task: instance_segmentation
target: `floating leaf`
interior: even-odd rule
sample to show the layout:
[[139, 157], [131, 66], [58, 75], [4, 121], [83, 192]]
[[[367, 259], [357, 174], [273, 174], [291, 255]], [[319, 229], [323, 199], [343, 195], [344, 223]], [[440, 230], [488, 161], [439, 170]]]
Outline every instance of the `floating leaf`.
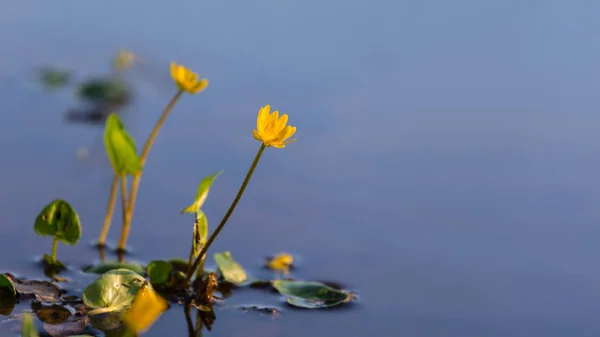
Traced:
[[113, 78], [105, 79], [97, 78], [95, 79], [91, 79], [85, 82], [79, 87], [78, 94], [80, 98], [90, 100], [97, 103], [106, 103], [114, 105], [121, 105], [126, 103], [131, 97], [131, 89], [121, 80]]
[[173, 268], [172, 264], [166, 261], [154, 260], [149, 263], [147, 269], [148, 274], [150, 281], [153, 285], [160, 285], [168, 282], [170, 278], [171, 272]]
[[105, 148], [110, 161], [116, 174], [120, 174], [124, 173], [134, 175], [142, 169], [141, 163], [136, 151], [135, 143], [133, 139], [126, 131], [117, 114], [112, 112], [107, 119], [105, 126], [104, 139]]
[[1, 296], [0, 297], [5, 297], [9, 296], [16, 297], [16, 290], [11, 280], [4, 274], [0, 274], [0, 292]]
[[123, 310], [130, 305], [138, 291], [147, 281], [140, 275], [128, 269], [116, 269], [103, 274], [92, 283], [86, 287], [83, 293], [83, 303], [90, 309], [94, 309], [94, 311], [89, 313], [90, 315], [99, 313], [103, 313]]
[[101, 262], [95, 265], [84, 268], [83, 271], [87, 273], [103, 274], [111, 270], [120, 269], [127, 269], [135, 272], [141, 275], [145, 274], [145, 269], [141, 264], [134, 262], [121, 263], [116, 261], [104, 261], [106, 262]]
[[292, 266], [294, 260], [292, 255], [291, 255], [284, 253], [280, 253], [268, 261], [267, 265], [268, 267], [269, 268], [273, 270], [280, 271], [287, 274]]
[[28, 313], [24, 313], [23, 315], [23, 319], [21, 333], [21, 337], [39, 337], [39, 334], [35, 326], [33, 321], [32, 314]]
[[55, 236], [61, 241], [67, 244], [72, 245], [76, 244], [81, 236], [81, 226], [78, 214], [75, 211], [69, 203], [61, 199], [56, 199], [44, 207], [37, 217], [35, 221], [34, 229], [38, 235], [45, 236]]
[[149, 284], [143, 286], [137, 294], [130, 309], [123, 314], [123, 320], [130, 329], [139, 334], [147, 330], [154, 322], [168, 307], [167, 301], [165, 300], [155, 292]]
[[322, 283], [318, 282], [290, 281], [286, 280], [277, 280], [272, 282], [273, 287], [280, 293], [286, 297], [286, 300], [289, 304], [297, 307], [313, 309], [332, 307], [349, 301], [354, 298], [353, 295], [344, 291], [332, 288]]
[[173, 270], [182, 272], [187, 273], [187, 272], [189, 265], [189, 261], [188, 261], [181, 259], [172, 259], [167, 262], [171, 263]]
[[42, 82], [46, 87], [51, 88], [57, 88], [68, 84], [70, 79], [70, 75], [69, 71], [61, 70], [57, 69], [45, 68], [46, 69], [41, 69], [40, 74], [40, 78]]
[[244, 283], [248, 278], [244, 270], [232, 257], [231, 253], [228, 251], [220, 253], [214, 254], [214, 258], [217, 265], [222, 275], [226, 281], [238, 286]]
[[5, 276], [4, 274], [0, 274], [0, 314], [6, 316], [10, 315], [12, 312], [16, 303], [16, 294], [17, 296], [16, 290], [10, 279]]
[[62, 293], [61, 289], [57, 286], [47, 281], [29, 280], [20, 280], [9, 274], [3, 274], [9, 280], [10, 280], [16, 292], [19, 296], [29, 297], [32, 296], [38, 301], [45, 302], [57, 302], [61, 301]]
[[217, 177], [219, 175], [224, 171], [222, 170], [218, 172], [203, 178], [198, 187], [198, 188], [194, 203], [180, 212], [183, 213], [196, 213], [202, 206], [206, 199], [208, 195], [209, 190], [214, 181]]

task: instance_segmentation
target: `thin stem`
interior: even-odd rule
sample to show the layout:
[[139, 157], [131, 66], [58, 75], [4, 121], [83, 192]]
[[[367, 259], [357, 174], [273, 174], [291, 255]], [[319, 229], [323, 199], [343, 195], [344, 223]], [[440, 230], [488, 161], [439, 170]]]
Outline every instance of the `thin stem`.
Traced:
[[56, 236], [54, 236], [52, 246], [51, 255], [52, 263], [56, 264], [57, 262], [57, 255], [58, 237]]
[[98, 246], [103, 247], [106, 245], [107, 236], [109, 231], [116, 201], [117, 190], [118, 188], [119, 175], [115, 174], [112, 181], [111, 186], [106, 213], [102, 230], [98, 242]]
[[[265, 145], [261, 143], [261, 146], [256, 155], [242, 184], [236, 196], [228, 210], [214, 232], [213, 232], [200, 252], [196, 257], [193, 265], [192, 266], [191, 270], [196, 270], [196, 269], [202, 260], [203, 257], [207, 252], [209, 248], [218, 235], [233, 212], [244, 192], [265, 149]], [[188, 274], [184, 282], [185, 285], [189, 285], [190, 279], [191, 281], [192, 274]]]
[[120, 177], [121, 200], [122, 206], [122, 214], [123, 222], [124, 224], [126, 220], [127, 206], [127, 195], [126, 197], [127, 187], [126, 175], [124, 172]]
[[[127, 206], [125, 214], [125, 219], [119, 243], [118, 250], [124, 251], [128, 237], [136, 199], [139, 186], [143, 170], [141, 170], [134, 176], [130, 192]], [[182, 90], [179, 90], [170, 101], [159, 118], [145, 144], [140, 156], [140, 163], [143, 168], [146, 161], [149, 151], [153, 144], [157, 136], [160, 129], [183, 92]]]

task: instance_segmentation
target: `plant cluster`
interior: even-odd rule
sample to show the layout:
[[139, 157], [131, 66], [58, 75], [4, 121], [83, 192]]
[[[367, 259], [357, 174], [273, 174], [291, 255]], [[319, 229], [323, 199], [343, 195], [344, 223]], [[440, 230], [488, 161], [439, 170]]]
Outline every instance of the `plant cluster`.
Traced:
[[[158, 317], [174, 303], [183, 305], [188, 323], [192, 330], [210, 326], [214, 320], [213, 304], [218, 303], [217, 293], [226, 298], [233, 288], [246, 286], [259, 288], [265, 287], [274, 289], [286, 297], [288, 305], [305, 308], [325, 308], [348, 302], [354, 298], [354, 294], [320, 282], [298, 281], [288, 278], [272, 280], [251, 279], [229, 252], [214, 253], [216, 267], [215, 271], [205, 268], [206, 253], [230, 218], [249, 183], [266, 148], [284, 148], [295, 140], [290, 138], [296, 133], [296, 127], [288, 125], [288, 115], [273, 111], [268, 104], [259, 109], [253, 137], [261, 143], [239, 190], [226, 213], [210, 235], [208, 223], [203, 207], [212, 185], [223, 170], [204, 177], [199, 183], [194, 201], [180, 212], [194, 214], [189, 259], [153, 260], [144, 266], [137, 263], [125, 262], [123, 258], [131, 227], [141, 179], [150, 150], [167, 118], [183, 95], [200, 93], [207, 87], [208, 81], [184, 66], [171, 62], [171, 75], [177, 90], [163, 111], [140, 152], [116, 113], [111, 113], [106, 120], [103, 134], [105, 147], [113, 172], [105, 218], [97, 245], [104, 248], [116, 206], [117, 197], [120, 193], [122, 229], [117, 251], [121, 253], [119, 261], [101, 263], [84, 269], [84, 272], [100, 274], [98, 278], [86, 287], [81, 298], [66, 296], [54, 282], [65, 281], [57, 275], [67, 267], [57, 257], [58, 242], [73, 245], [79, 241], [82, 230], [79, 215], [66, 200], [57, 199], [46, 205], [35, 219], [34, 228], [37, 235], [53, 237], [51, 254], [44, 256], [43, 260], [53, 282], [18, 279], [10, 274], [0, 274], [0, 314], [10, 313], [16, 302], [25, 299], [32, 299], [33, 312], [47, 325], [41, 314], [49, 308], [60, 313], [66, 305], [83, 316], [105, 322], [96, 326], [106, 327], [106, 322], [119, 322], [118, 327], [126, 333], [133, 335], [146, 331]], [[281, 253], [266, 262], [268, 268], [287, 274], [293, 266], [293, 256]], [[37, 336], [37, 330], [32, 327], [31, 317], [25, 315], [23, 322], [23, 336]], [[195, 328], [189, 318], [190, 309], [196, 307], [199, 319]], [[266, 310], [272, 313], [278, 309], [254, 307], [246, 310]], [[55, 313], [51, 317], [63, 316]]]

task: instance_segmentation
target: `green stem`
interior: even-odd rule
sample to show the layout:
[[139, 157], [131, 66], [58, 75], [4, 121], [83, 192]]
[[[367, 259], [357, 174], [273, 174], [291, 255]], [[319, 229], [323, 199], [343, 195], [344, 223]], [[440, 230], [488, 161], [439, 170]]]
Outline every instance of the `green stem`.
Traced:
[[127, 208], [127, 195], [126, 197], [127, 187], [126, 174], [122, 173], [120, 177], [121, 200], [122, 208], [122, 218], [123, 223], [125, 223], [127, 216], [126, 218]]
[[57, 262], [57, 255], [58, 237], [56, 236], [54, 236], [52, 246], [51, 255], [52, 263], [56, 264]]
[[[118, 250], [125, 251], [125, 248], [128, 237], [136, 199], [140, 181], [143, 170], [140, 170], [134, 177], [131, 188], [125, 214], [125, 219], [119, 243]], [[143, 167], [147, 159], [148, 154], [157, 136], [160, 129], [163, 125], [166, 119], [182, 94], [184, 90], [179, 90], [170, 101], [159, 118], [145, 144], [140, 156], [140, 165]]]
[[[242, 184], [236, 196], [228, 210], [214, 232], [213, 232], [200, 252], [196, 257], [193, 265], [192, 266], [191, 270], [196, 270], [196, 269], [202, 260], [203, 257], [207, 252], [213, 242], [218, 235], [221, 231], [236, 207], [244, 192], [249, 182], [260, 159], [265, 149], [265, 145], [261, 144], [260, 148], [257, 153]], [[188, 274], [185, 279], [184, 284], [187, 286], [191, 280], [192, 274]]]
[[117, 190], [118, 188], [119, 175], [115, 173], [111, 186], [106, 213], [103, 226], [98, 242], [98, 247], [104, 247], [106, 244], [107, 237], [110, 227], [116, 201]]

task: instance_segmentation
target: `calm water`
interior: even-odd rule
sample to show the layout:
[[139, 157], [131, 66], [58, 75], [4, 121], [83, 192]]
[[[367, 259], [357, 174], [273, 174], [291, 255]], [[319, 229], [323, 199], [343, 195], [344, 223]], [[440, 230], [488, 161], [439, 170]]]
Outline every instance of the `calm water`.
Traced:
[[[213, 251], [228, 250], [251, 272], [258, 273], [262, 257], [285, 249], [301, 257], [297, 278], [338, 281], [359, 292], [361, 300], [347, 310], [323, 312], [285, 310], [278, 320], [227, 310], [218, 311], [213, 336], [597, 336], [600, 332], [600, 145], [600, 47], [598, 14], [600, 3], [592, 1], [439, 1], [206, 0], [202, 1], [138, 2], [40, 1], [0, 2], [0, 157], [0, 248], [0, 268], [34, 278], [41, 274], [31, 261], [49, 250], [51, 242], [33, 235], [33, 219], [42, 206], [57, 196], [70, 200], [80, 212], [85, 227], [81, 246], [59, 246], [59, 256], [76, 268], [98, 257], [87, 245], [99, 235], [111, 175], [101, 147], [99, 128], [66, 124], [62, 113], [77, 104], [71, 89], [49, 94], [37, 81], [36, 68], [47, 64], [73, 68], [77, 81], [109, 71], [108, 58], [122, 46], [135, 51], [144, 61], [127, 76], [136, 89], [136, 100], [126, 110], [124, 119], [136, 139], [144, 138], [174, 90], [167, 68], [172, 59], [183, 63], [210, 78], [210, 86], [202, 95], [184, 97], [174, 111], [151, 154], [142, 183], [130, 243], [138, 260], [187, 256], [191, 223], [178, 212], [193, 199], [196, 185], [202, 177], [223, 168], [205, 207], [213, 227], [226, 209], [259, 145], [251, 136], [258, 108], [266, 103], [290, 115], [290, 122], [298, 126], [297, 142], [284, 150], [269, 149], [238, 209]], [[187, 330], [181, 309], [168, 311], [147, 336], [184, 336]], [[279, 299], [244, 289], [231, 303], [280, 304]], [[80, 146], [92, 148], [89, 160], [80, 162], [75, 154]], [[118, 240], [118, 223], [109, 235]]]

